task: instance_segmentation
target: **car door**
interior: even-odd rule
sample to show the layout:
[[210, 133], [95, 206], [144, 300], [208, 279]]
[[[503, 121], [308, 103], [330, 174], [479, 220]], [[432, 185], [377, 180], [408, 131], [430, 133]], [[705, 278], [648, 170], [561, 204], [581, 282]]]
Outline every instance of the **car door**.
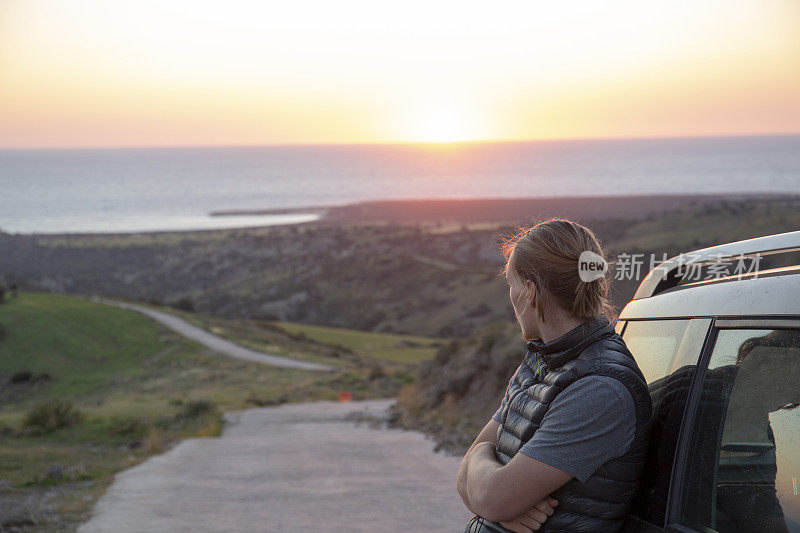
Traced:
[[800, 330], [799, 319], [718, 319], [713, 323], [700, 365], [692, 384], [676, 456], [667, 512], [668, 531], [800, 533], [800, 495], [797, 490], [800, 479]]
[[651, 394], [653, 408], [650, 426], [650, 442], [643, 476], [623, 529], [627, 532], [663, 531], [674, 459], [690, 389], [712, 322], [710, 318], [661, 319], [630, 320], [623, 324], [618, 323], [617, 327], [645, 377]]

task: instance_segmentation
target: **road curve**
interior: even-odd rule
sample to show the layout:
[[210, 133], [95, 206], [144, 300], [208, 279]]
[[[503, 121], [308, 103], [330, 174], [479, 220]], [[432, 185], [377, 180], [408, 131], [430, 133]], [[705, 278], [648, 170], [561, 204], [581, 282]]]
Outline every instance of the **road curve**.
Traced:
[[433, 452], [433, 443], [420, 433], [395, 429], [375, 429], [366, 424], [350, 421], [344, 417], [355, 410], [385, 417], [385, 410], [395, 400], [373, 400], [347, 403], [327, 402], [292, 404], [227, 413], [225, 430], [220, 438], [188, 439], [164, 454], [117, 474], [112, 485], [96, 504], [91, 520], [78, 529], [79, 533], [160, 531], [167, 532], [208, 532], [227, 531], [274, 532], [316, 531], [329, 533], [462, 531], [471, 515], [455, 490], [460, 458]]
[[139, 312], [150, 317], [180, 334], [199, 343], [216, 352], [234, 358], [281, 367], [311, 370], [333, 371], [337, 368], [327, 365], [295, 360], [275, 355], [267, 354], [243, 347], [209, 332], [173, 315], [146, 307], [96, 296], [88, 298], [92, 301]]

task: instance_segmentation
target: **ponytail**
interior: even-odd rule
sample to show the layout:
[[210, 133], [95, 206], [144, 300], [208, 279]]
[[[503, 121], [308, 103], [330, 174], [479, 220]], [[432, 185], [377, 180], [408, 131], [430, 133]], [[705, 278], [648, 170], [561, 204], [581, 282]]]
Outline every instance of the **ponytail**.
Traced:
[[571, 311], [571, 315], [584, 319], [589, 319], [599, 315], [605, 316], [610, 319], [613, 313], [613, 309], [607, 299], [610, 284], [608, 278], [604, 276], [588, 282], [580, 280], [577, 285]]

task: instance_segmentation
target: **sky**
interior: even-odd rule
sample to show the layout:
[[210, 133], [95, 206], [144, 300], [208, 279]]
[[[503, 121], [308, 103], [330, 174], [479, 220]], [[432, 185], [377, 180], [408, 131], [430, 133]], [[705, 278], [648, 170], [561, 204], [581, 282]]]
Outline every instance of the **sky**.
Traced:
[[468, 2], [345, 0], [329, 1], [89, 0], [0, 0], [0, 148], [429, 142], [769, 134], [800, 133], [800, 3], [795, 0], [539, 1]]

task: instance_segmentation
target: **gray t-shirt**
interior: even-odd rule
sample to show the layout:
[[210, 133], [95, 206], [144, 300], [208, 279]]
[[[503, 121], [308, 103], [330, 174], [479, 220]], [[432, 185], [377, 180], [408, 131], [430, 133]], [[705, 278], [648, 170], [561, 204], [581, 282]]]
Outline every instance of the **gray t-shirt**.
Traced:
[[[636, 422], [634, 402], [630, 393], [620, 381], [608, 376], [590, 375], [577, 380], [556, 396], [533, 437], [521, 447], [520, 452], [568, 473], [583, 483], [603, 464], [626, 453], [632, 444], [635, 433]], [[502, 401], [501, 406], [492, 418], [501, 423], [501, 416], [507, 402], [507, 395]]]

